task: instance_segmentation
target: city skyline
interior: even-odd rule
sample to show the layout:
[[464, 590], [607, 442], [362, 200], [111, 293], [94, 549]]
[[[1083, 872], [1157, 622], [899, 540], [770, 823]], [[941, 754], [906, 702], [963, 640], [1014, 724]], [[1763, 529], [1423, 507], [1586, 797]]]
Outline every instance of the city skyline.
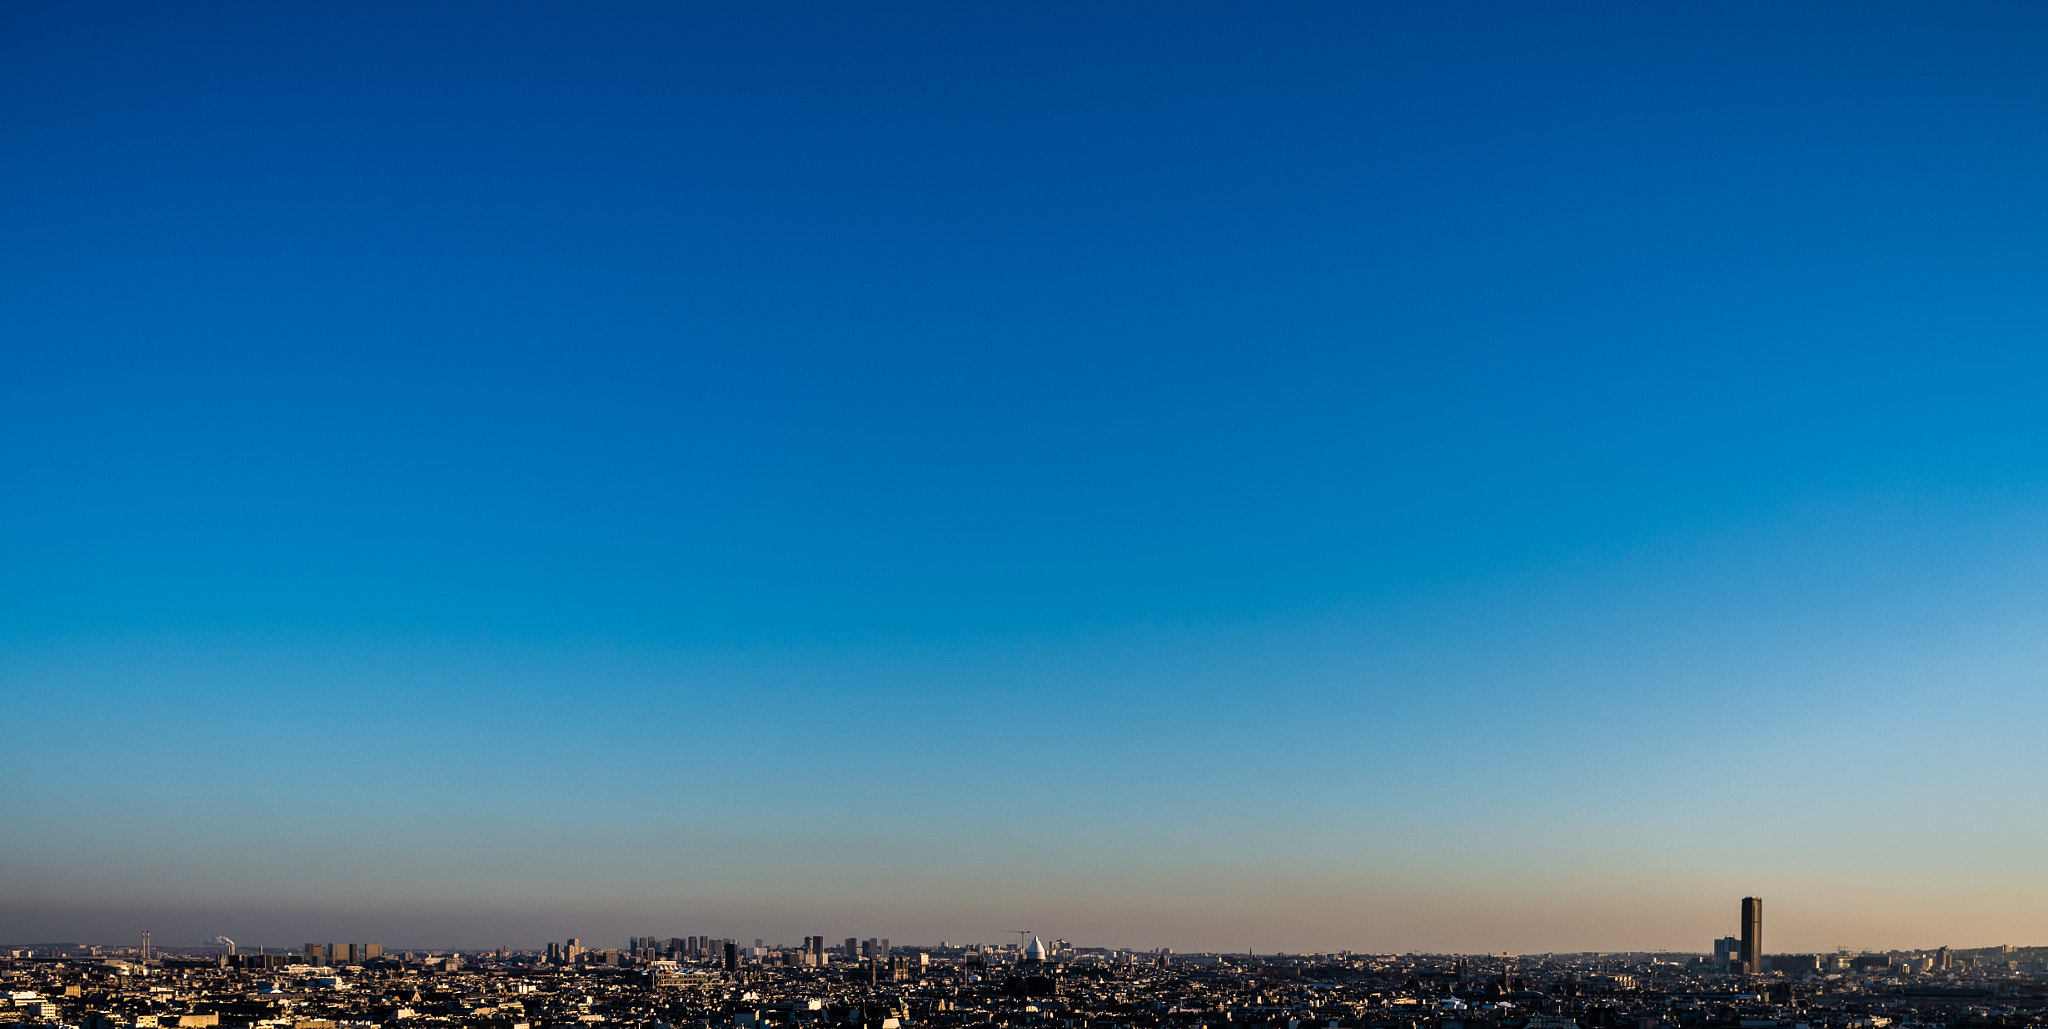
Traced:
[[2042, 5], [944, 5], [13, 4], [0, 19], [0, 726], [0, 939], [364, 939], [479, 948], [674, 930], [793, 940], [838, 926], [905, 939], [982, 939], [1023, 924], [1106, 945], [1225, 952], [1688, 952], [1741, 933], [1730, 898], [1769, 897], [1768, 947], [1790, 953], [2048, 943], [2048, 794], [2048, 302], [2048, 66]]
[[2048, 948], [1999, 947], [1912, 954], [1777, 955], [1761, 973], [1703, 955], [1604, 954], [1492, 955], [1237, 955], [1114, 952], [1031, 939], [1000, 953], [974, 944], [893, 953], [886, 939], [847, 939], [837, 955], [812, 935], [804, 948], [775, 951], [730, 940], [635, 937], [625, 949], [586, 949], [576, 939], [548, 946], [546, 953], [495, 951], [460, 954], [372, 953], [344, 964], [330, 962], [339, 945], [306, 944], [301, 955], [236, 954], [226, 938], [220, 953], [0, 953], [7, 1017], [17, 1023], [146, 1029], [261, 1028], [289, 1021], [297, 1029], [448, 1024], [490, 1029], [623, 1023], [651, 1027], [875, 1025], [876, 1029], [1052, 1022], [1100, 1023], [1107, 1029], [1237, 1025], [1297, 1029], [1312, 1017], [1331, 1029], [1766, 1029], [1755, 1023], [1788, 1021], [1834, 1029], [1881, 1029], [1893, 1023], [2039, 1026]]
[[[1842, 942], [1826, 948], [1812, 946], [1767, 948], [1762, 931], [1761, 898], [1743, 897], [1731, 935], [1709, 939], [1704, 947], [1632, 947], [1520, 952], [1529, 955], [1657, 954], [1712, 955], [1745, 975], [1762, 974], [1766, 957], [1779, 954], [1880, 953], [1920, 953], [2037, 946], [2019, 941], [1984, 944], [1900, 946], [1853, 946]], [[793, 945], [777, 936], [754, 936], [751, 945], [744, 942], [747, 937], [700, 933], [687, 936], [629, 934], [629, 948], [608, 947], [600, 936], [569, 936], [537, 942], [529, 938], [513, 941], [392, 945], [390, 952], [484, 952], [503, 949], [530, 954], [546, 953], [553, 961], [562, 939], [585, 950], [622, 952], [645, 941], [658, 941], [664, 946], [701, 940], [708, 946], [715, 942], [738, 942], [740, 946], [849, 955], [865, 959], [876, 942], [885, 954], [891, 946], [889, 937], [846, 937], [842, 945], [834, 935], [804, 933], [801, 944]], [[174, 934], [152, 938], [152, 930], [143, 930], [143, 946], [182, 951], [291, 955], [303, 952], [314, 965], [343, 953], [349, 956], [378, 957], [387, 949], [383, 943], [337, 943], [286, 945], [244, 937], [237, 941], [221, 933], [184, 943]], [[1078, 948], [1136, 953], [1154, 953], [1177, 950], [1182, 953], [1270, 955], [1309, 954], [1467, 954], [1475, 956], [1510, 957], [1519, 953], [1510, 949], [1398, 951], [1366, 947], [1297, 948], [1277, 947], [1261, 952], [1251, 945], [1238, 949], [1129, 943], [1108, 944], [1084, 939], [1069, 943], [1065, 934], [1012, 929], [1000, 933], [1052, 940]], [[974, 939], [971, 934], [953, 933], [950, 938], [934, 937], [939, 948], [987, 948], [992, 951], [1021, 951], [1024, 943]], [[931, 949], [933, 941], [909, 942], [898, 936], [897, 948]], [[128, 945], [101, 941], [79, 946], [120, 947]], [[1794, 933], [1795, 942], [1811, 939], [1811, 933]], [[24, 941], [0, 941], [0, 945], [31, 946]], [[696, 956], [718, 956], [709, 949]], [[315, 948], [327, 948], [322, 955], [314, 955]]]
[[[736, 952], [752, 963], [770, 956], [800, 955], [807, 965], [885, 961], [895, 956], [941, 953], [984, 954], [1013, 963], [1036, 963], [1063, 954], [1149, 955], [1155, 962], [1175, 955], [1172, 947], [1108, 946], [1056, 937], [1051, 945], [1033, 930], [1007, 930], [1020, 940], [992, 943], [977, 941], [893, 942], [888, 937], [848, 937], [832, 943], [827, 935], [806, 935], [799, 945], [757, 937], [750, 943], [737, 937], [633, 935], [621, 946], [610, 947], [595, 939], [574, 937], [542, 944], [425, 947], [376, 943], [305, 943], [296, 947], [232, 940], [221, 934], [192, 946], [154, 940], [151, 930], [142, 930], [140, 946], [109, 943], [4, 943], [0, 946], [60, 953], [79, 950], [132, 955], [146, 962], [156, 955], [181, 954], [217, 955], [237, 959], [300, 959], [312, 966], [366, 963], [388, 958], [400, 961], [442, 953], [539, 956], [549, 963], [570, 965], [597, 958], [601, 964], [666, 960], [732, 961]], [[1771, 958], [1882, 954], [1933, 954], [1945, 961], [1950, 954], [2048, 949], [2014, 944], [1956, 948], [1941, 946], [1877, 949], [1840, 947], [1832, 951], [1802, 954], [1765, 951], [1759, 921], [1751, 917], [1759, 898], [1742, 898], [1742, 935], [1713, 940], [1702, 950], [1631, 950], [1517, 954], [1505, 951], [1473, 952], [1462, 956], [1496, 959], [1574, 957], [1706, 959], [1725, 965], [1727, 974], [1758, 977], [1771, 970], [1764, 967]], [[1345, 949], [1334, 951], [1178, 951], [1182, 957], [1402, 956], [1394, 953]]]

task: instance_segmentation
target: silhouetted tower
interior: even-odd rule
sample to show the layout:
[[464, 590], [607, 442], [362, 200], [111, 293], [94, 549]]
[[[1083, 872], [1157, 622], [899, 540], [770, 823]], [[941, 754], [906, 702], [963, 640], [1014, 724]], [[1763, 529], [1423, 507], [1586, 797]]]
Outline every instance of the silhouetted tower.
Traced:
[[1741, 902], [1740, 960], [1743, 974], [1762, 974], [1761, 912], [1762, 900], [1756, 897], [1744, 897]]

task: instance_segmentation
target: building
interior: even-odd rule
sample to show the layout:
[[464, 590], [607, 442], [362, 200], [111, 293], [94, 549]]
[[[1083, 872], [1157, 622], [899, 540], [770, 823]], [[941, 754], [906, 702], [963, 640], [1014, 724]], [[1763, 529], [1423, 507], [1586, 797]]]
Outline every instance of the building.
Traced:
[[1801, 976], [1821, 972], [1822, 958], [1818, 954], [1782, 954], [1770, 956], [1767, 960], [1768, 968], [1773, 971], [1795, 976]]
[[245, 969], [276, 969], [283, 968], [301, 959], [295, 955], [283, 954], [259, 954], [253, 955], [243, 954], [229, 959], [229, 966]]
[[1754, 975], [1763, 973], [1761, 926], [1761, 899], [1756, 897], [1744, 897], [1741, 902], [1740, 959], [1742, 973]]
[[1718, 971], [1726, 972], [1731, 970], [1731, 963], [1740, 960], [1740, 941], [1738, 937], [1729, 936], [1714, 940], [1714, 968]]
[[647, 965], [645, 971], [649, 987], [656, 990], [680, 987], [685, 981], [682, 971], [674, 960], [654, 960]]

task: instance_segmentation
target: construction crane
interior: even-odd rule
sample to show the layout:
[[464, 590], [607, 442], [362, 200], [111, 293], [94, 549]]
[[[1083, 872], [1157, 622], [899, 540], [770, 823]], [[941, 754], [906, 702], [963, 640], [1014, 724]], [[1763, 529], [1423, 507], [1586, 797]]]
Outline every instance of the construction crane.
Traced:
[[1012, 932], [1016, 933], [1020, 936], [1019, 947], [1020, 956], [1026, 945], [1026, 937], [1036, 930], [1006, 930], [1003, 932]]

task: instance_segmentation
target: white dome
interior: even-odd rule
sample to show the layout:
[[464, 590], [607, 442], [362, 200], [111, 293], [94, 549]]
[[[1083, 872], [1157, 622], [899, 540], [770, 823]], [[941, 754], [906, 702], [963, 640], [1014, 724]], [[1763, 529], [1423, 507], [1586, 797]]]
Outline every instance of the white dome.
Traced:
[[1047, 955], [1046, 948], [1040, 939], [1034, 936], [1024, 952], [1024, 956], [1028, 959], [1043, 961]]

